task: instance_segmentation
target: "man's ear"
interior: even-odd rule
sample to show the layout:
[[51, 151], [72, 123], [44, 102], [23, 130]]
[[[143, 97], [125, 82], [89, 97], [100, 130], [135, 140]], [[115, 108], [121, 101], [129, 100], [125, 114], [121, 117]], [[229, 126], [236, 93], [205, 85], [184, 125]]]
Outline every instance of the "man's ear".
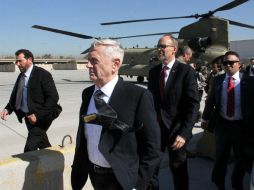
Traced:
[[32, 58], [30, 58], [32, 57], [28, 58], [29, 63], [32, 64], [33, 64]]
[[121, 65], [120, 59], [119, 58], [115, 58], [113, 62], [113, 67], [112, 65], [113, 71], [118, 71]]

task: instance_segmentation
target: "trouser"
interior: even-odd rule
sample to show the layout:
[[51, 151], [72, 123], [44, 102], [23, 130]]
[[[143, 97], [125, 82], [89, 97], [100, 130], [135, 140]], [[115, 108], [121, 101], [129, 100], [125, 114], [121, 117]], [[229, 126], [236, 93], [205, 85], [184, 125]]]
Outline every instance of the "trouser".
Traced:
[[112, 169], [113, 168], [107, 168], [101, 167], [97, 165], [90, 163], [89, 170], [89, 174], [92, 185], [94, 188], [94, 190], [122, 190], [122, 188], [118, 181], [117, 180]]
[[168, 148], [169, 150], [169, 165], [172, 172], [173, 179], [174, 183], [174, 189], [177, 190], [188, 190], [189, 188], [189, 180], [187, 162], [187, 155], [186, 151], [185, 146], [180, 149], [174, 151], [170, 148]]
[[[172, 150], [171, 146], [173, 143], [176, 137], [176, 135], [175, 135], [169, 139], [170, 134], [169, 133], [168, 129], [161, 123], [161, 148], [162, 152], [165, 152], [166, 148], [168, 150], [169, 158], [169, 167], [171, 170], [173, 178], [174, 184], [174, 189], [177, 190], [188, 190], [189, 188], [189, 178], [188, 173], [187, 156], [186, 147], [187, 143], [181, 148], [177, 150]], [[153, 190], [158, 190], [159, 188], [159, 182], [158, 178], [160, 166], [158, 165], [155, 172], [150, 184], [151, 185]], [[161, 161], [163, 160], [162, 158]]]
[[218, 125], [215, 129], [216, 154], [216, 159], [212, 174], [212, 180], [219, 188], [224, 189], [225, 187], [225, 178], [227, 171], [227, 167], [231, 148], [233, 148], [235, 159], [235, 164], [231, 178], [232, 186], [233, 187], [239, 190], [243, 188], [243, 180], [245, 172], [243, 163], [242, 154], [242, 137], [241, 139], [242, 131], [243, 126], [241, 121], [230, 121], [226, 120], [219, 116]]
[[35, 151], [33, 150], [43, 149], [49, 147], [51, 147], [51, 145], [48, 138], [47, 133], [46, 133], [51, 123], [46, 124], [42, 127], [43, 126], [34, 125], [30, 124], [28, 120], [25, 117], [25, 121], [28, 131], [28, 135], [26, 143], [24, 150], [24, 152]]

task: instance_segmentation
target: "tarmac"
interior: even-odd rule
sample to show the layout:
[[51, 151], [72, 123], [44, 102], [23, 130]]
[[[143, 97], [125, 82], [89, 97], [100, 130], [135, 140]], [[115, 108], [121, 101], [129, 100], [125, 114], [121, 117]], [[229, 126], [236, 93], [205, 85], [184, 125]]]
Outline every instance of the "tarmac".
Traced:
[[[78, 124], [78, 115], [81, 102], [81, 94], [83, 89], [91, 85], [88, 75], [87, 70], [51, 70], [52, 75], [59, 93], [60, 98], [59, 102], [63, 108], [63, 110], [59, 117], [55, 120], [48, 131], [49, 139], [52, 145], [58, 145], [62, 144], [62, 140], [65, 135], [70, 135], [74, 143], [75, 142]], [[19, 124], [14, 113], [7, 118], [7, 121], [0, 120], [0, 145], [1, 149], [0, 154], [0, 159], [2, 159], [13, 155], [22, 153], [25, 145], [27, 134], [25, 123]], [[190, 190], [216, 190], [216, 188], [210, 180], [212, 169], [214, 162], [213, 160], [206, 157], [201, 157], [196, 156], [188, 158], [189, 175], [190, 179], [189, 183], [190, 185]], [[4, 109], [5, 106], [9, 100], [9, 98], [19, 72], [0, 72], [0, 110]], [[164, 157], [159, 175], [160, 184], [161, 190], [174, 190], [171, 174], [168, 167], [168, 159], [166, 153]], [[195, 152], [196, 145], [202, 136], [203, 130], [199, 128], [197, 123], [197, 127], [192, 128], [194, 136], [190, 142], [189, 148], [190, 152]], [[230, 175], [232, 171], [233, 162], [228, 166], [228, 174], [226, 180], [226, 189], [229, 190], [231, 189]], [[247, 174], [245, 178], [245, 190], [249, 189], [249, 175]], [[132, 79], [123, 76], [124, 80], [132, 82], [136, 84], [136, 77], [132, 78]], [[140, 85], [146, 88], [147, 81]], [[201, 111], [204, 106], [204, 100], [201, 103]]]

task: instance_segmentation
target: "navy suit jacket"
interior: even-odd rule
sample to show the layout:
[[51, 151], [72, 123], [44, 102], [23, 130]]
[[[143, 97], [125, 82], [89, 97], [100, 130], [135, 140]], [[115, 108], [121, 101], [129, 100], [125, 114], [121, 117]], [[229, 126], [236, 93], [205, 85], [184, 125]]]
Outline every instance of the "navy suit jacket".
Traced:
[[198, 114], [200, 101], [199, 103], [198, 87], [196, 75], [194, 69], [188, 65], [182, 63], [176, 60], [172, 67], [164, 90], [164, 95], [161, 99], [159, 87], [159, 82], [162, 69], [162, 63], [152, 68], [149, 73], [149, 79], [148, 88], [152, 93], [154, 98], [156, 111], [158, 115], [162, 120], [163, 124], [166, 126], [169, 131], [169, 138], [179, 135], [188, 140], [192, 137], [192, 129], [195, 123]]
[[[34, 66], [28, 81], [27, 90], [27, 100], [29, 112], [28, 114], [35, 114], [37, 119], [37, 125], [42, 126], [46, 124], [50, 124], [56, 117], [57, 108], [57, 104], [59, 97], [54, 81], [51, 74], [47, 71], [40, 67]], [[10, 98], [9, 102], [5, 108], [10, 114], [14, 111], [17, 116], [19, 121], [22, 122], [22, 115], [15, 107], [17, 88], [21, 75], [21, 73], [17, 79]]]
[[[152, 95], [149, 91], [135, 85], [125, 82], [121, 79], [119, 79], [114, 89], [110, 99], [109, 104], [116, 112], [119, 120], [129, 125], [130, 129], [126, 132], [115, 130], [111, 130], [103, 127], [99, 144], [99, 149], [111, 166], [117, 179], [123, 188], [125, 190], [130, 190], [134, 188], [145, 190], [153, 174], [155, 169], [159, 162], [161, 153], [160, 150], [160, 134], [153, 103]], [[94, 91], [94, 85], [85, 89], [82, 94], [82, 104], [80, 110], [80, 119], [77, 137], [76, 149], [72, 169], [72, 185], [73, 189], [82, 189], [86, 182], [88, 175], [88, 168], [89, 162], [87, 150], [86, 139], [84, 133], [84, 124], [82, 116], [86, 114], [90, 100]]]

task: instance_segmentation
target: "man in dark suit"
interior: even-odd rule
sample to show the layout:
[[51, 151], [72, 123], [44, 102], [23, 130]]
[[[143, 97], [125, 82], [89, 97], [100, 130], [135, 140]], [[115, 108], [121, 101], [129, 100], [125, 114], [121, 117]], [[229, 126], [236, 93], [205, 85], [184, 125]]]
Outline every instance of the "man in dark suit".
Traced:
[[6, 120], [7, 116], [11, 114], [14, 111], [20, 123], [22, 123], [22, 119], [24, 118], [28, 131], [28, 135], [25, 147], [24, 152], [37, 150], [38, 148], [41, 149], [51, 146], [47, 136], [46, 132], [54, 119], [58, 116], [61, 109], [57, 104], [59, 98], [58, 93], [51, 75], [49, 72], [39, 67], [33, 65], [34, 58], [32, 53], [28, 50], [24, 49], [20, 49], [15, 53], [16, 57], [16, 64], [21, 72], [17, 79], [10, 98], [9, 102], [6, 106], [4, 110], [0, 114], [2, 119]]
[[[79, 119], [80, 117], [76, 148], [72, 169], [72, 186], [74, 190], [80, 190], [85, 185], [88, 175], [95, 190], [130, 190], [135, 189], [142, 190], [146, 190], [155, 168], [158, 164], [160, 159], [160, 138], [159, 127], [156, 118], [152, 96], [148, 90], [130, 83], [124, 81], [118, 77], [118, 71], [122, 63], [124, 52], [119, 43], [113, 40], [107, 39], [102, 40], [96, 40], [91, 46], [88, 55], [88, 62], [87, 67], [89, 70], [89, 75], [94, 84], [83, 91]], [[89, 123], [84, 119], [84, 115], [98, 114], [105, 115], [101, 110], [109, 108], [116, 113], [116, 118], [112, 123], [108, 124], [103, 121], [96, 123]], [[104, 102], [104, 106], [98, 106], [98, 101], [97, 92], [101, 93], [100, 97], [100, 102]], [[125, 129], [113, 124], [116, 122], [124, 124]]]
[[[153, 94], [157, 116], [161, 130], [161, 147], [163, 152], [167, 148], [169, 155], [169, 165], [172, 171], [175, 189], [178, 190], [187, 190], [189, 186], [187, 166], [187, 160], [186, 147], [188, 142], [192, 136], [192, 130], [199, 111], [199, 99], [197, 82], [195, 70], [188, 65], [181, 63], [174, 58], [178, 48], [178, 42], [170, 35], [164, 35], [159, 41], [157, 45], [158, 57], [162, 63], [151, 69], [149, 73], [148, 88]], [[152, 183], [156, 186], [156, 180]], [[157, 189], [155, 186], [154, 189]]]
[[241, 67], [239, 56], [236, 52], [230, 51], [223, 56], [223, 63], [225, 71], [225, 74], [215, 77], [211, 85], [211, 89], [208, 95], [202, 118], [202, 127], [206, 128], [212, 112], [216, 113], [215, 119], [216, 118], [214, 131], [215, 135], [216, 151], [216, 159], [212, 174], [212, 180], [218, 188], [220, 190], [225, 190], [225, 178], [227, 171], [227, 166], [231, 148], [233, 148], [235, 157], [235, 166], [231, 178], [232, 188], [238, 190], [243, 190], [244, 167], [243, 163], [249, 160], [243, 154], [243, 147], [245, 142], [253, 142], [247, 145], [253, 148], [253, 143], [254, 103], [254, 78], [240, 72], [240, 65]]
[[254, 58], [253, 58], [251, 59], [250, 60], [250, 65], [247, 66], [245, 70], [245, 73], [250, 76], [254, 77]]

